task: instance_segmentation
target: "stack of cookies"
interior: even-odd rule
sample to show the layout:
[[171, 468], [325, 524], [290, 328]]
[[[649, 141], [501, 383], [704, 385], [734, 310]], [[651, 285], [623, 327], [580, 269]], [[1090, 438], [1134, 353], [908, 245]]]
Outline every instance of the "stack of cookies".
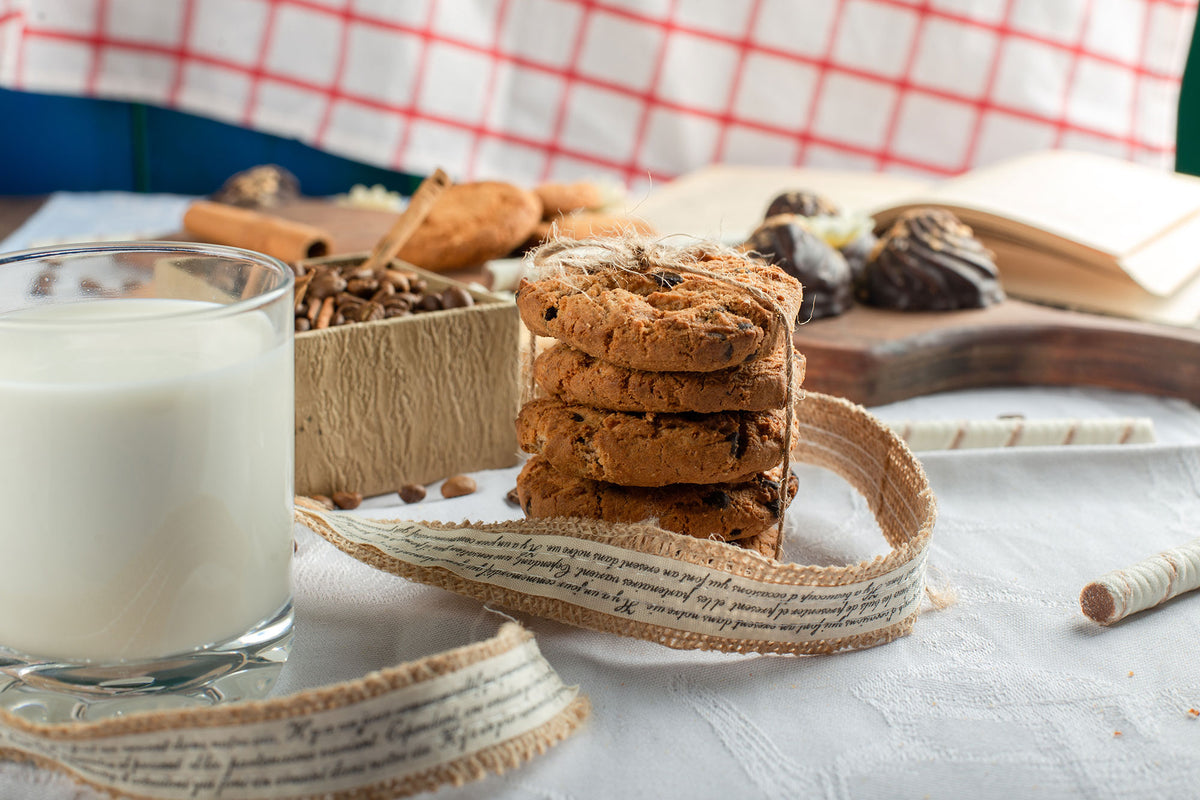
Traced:
[[521, 448], [532, 455], [517, 480], [518, 498], [527, 517], [586, 517], [618, 522], [655, 521], [663, 528], [698, 537], [728, 541], [771, 556], [776, 555], [782, 502], [780, 479], [786, 439], [788, 357], [793, 359], [793, 387], [799, 387], [804, 359], [792, 351], [787, 329], [794, 324], [803, 299], [800, 284], [780, 269], [727, 251], [601, 247], [593, 260], [573, 259], [543, 277], [523, 280], [516, 295], [522, 319], [533, 334], [558, 340], [536, 358], [532, 375], [542, 395], [523, 406], [516, 421]]

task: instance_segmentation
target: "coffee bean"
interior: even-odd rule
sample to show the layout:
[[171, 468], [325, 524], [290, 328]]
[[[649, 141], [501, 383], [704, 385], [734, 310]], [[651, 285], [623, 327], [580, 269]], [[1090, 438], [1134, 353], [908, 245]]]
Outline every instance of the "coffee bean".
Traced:
[[388, 285], [392, 285], [397, 292], [407, 292], [411, 291], [409, 274], [395, 270], [389, 269], [385, 270], [384, 279]]
[[464, 288], [457, 286], [449, 286], [440, 295], [442, 307], [447, 309], [454, 308], [467, 307], [473, 305], [474, 301], [470, 294]]
[[363, 322], [377, 321], [385, 318], [386, 313], [384, 307], [379, 303], [368, 301], [358, 308], [358, 321]]
[[421, 311], [428, 311], [441, 310], [443, 306], [440, 296], [435, 295], [425, 295], [416, 305], [414, 310]]
[[[299, 332], [352, 323], [365, 322], [408, 316], [413, 313], [465, 307], [476, 304], [474, 298], [462, 286], [449, 286], [438, 292], [429, 292], [426, 280], [415, 273], [391, 268], [372, 270], [353, 265], [339, 267], [331, 264], [297, 265], [292, 268], [296, 275], [295, 330]], [[333, 305], [324, 315], [320, 313], [325, 300]]]
[[442, 495], [447, 498], [452, 498], [471, 494], [476, 491], [477, 486], [475, 480], [465, 475], [455, 475], [444, 482], [441, 488]]
[[427, 492], [423, 486], [416, 484], [405, 484], [399, 488], [398, 493], [399, 497], [407, 504], [415, 503], [425, 499]]
[[361, 504], [363, 498], [361, 493], [355, 492], [337, 491], [332, 494], [332, 501], [339, 509], [348, 510], [356, 508]]
[[344, 312], [348, 321], [353, 322], [361, 322], [372, 321], [376, 319], [382, 319], [384, 316], [384, 308], [379, 304], [366, 301], [359, 304], [347, 305]]
[[374, 302], [381, 302], [395, 295], [396, 291], [395, 287], [389, 283], [382, 283], [377, 291], [376, 290], [370, 299]]
[[347, 291], [365, 299], [374, 293], [379, 287], [379, 282], [373, 277], [357, 277], [350, 279], [347, 283]]
[[515, 487], [508, 491], [505, 496], [506, 502], [515, 507], [520, 507], [520, 503], [518, 489]]
[[317, 273], [309, 284], [308, 293], [313, 297], [319, 299], [336, 295], [347, 288], [347, 281], [332, 270], [324, 270]]

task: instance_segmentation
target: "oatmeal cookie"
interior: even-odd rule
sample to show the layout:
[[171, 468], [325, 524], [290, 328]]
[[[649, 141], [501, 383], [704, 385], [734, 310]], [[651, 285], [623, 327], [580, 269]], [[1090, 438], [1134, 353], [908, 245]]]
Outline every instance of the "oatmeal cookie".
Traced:
[[615, 215], [596, 212], [580, 212], [571, 214], [561, 214], [548, 217], [538, 224], [534, 232], [535, 244], [547, 241], [555, 235], [563, 238], [578, 239], [599, 238], [609, 236], [617, 236], [632, 232], [642, 235], [652, 235], [656, 232], [648, 223], [635, 217]]
[[585, 180], [573, 183], [563, 183], [547, 182], [534, 187], [533, 192], [543, 204], [543, 220], [551, 220], [559, 216], [585, 210], [592, 211], [601, 208], [605, 201], [603, 191], [595, 184]]
[[[556, 470], [546, 459], [536, 456], [528, 461], [517, 478], [518, 499], [526, 517], [579, 517], [626, 523], [653, 520], [662, 528], [693, 536], [728, 541], [749, 541], [757, 551], [772, 556], [777, 539], [766, 535], [779, 522], [780, 502], [777, 470], [772, 474], [755, 474], [744, 482], [709, 485], [680, 484], [658, 488], [628, 487], [566, 475]], [[790, 476], [789, 495], [794, 497], [797, 489], [796, 477]], [[770, 553], [760, 549], [770, 544]]]
[[452, 185], [444, 190], [425, 220], [399, 252], [397, 258], [431, 271], [440, 272], [474, 266], [489, 260], [505, 256], [528, 239], [541, 219], [542, 209], [540, 200], [531, 192], [508, 183], [488, 181]]
[[631, 486], [663, 486], [676, 483], [713, 483], [742, 481], [756, 473], [779, 465], [783, 461], [786, 412], [782, 409], [759, 412], [725, 412], [710, 414], [678, 413], [669, 414], [610, 411], [579, 405], [569, 405], [553, 398], [542, 398], [526, 404], [517, 415], [518, 445], [527, 452], [543, 455], [560, 473]]
[[[655, 372], [630, 369], [602, 361], [561, 343], [557, 343], [538, 355], [534, 365], [534, 379], [544, 391], [567, 402], [620, 411], [681, 412], [762, 411], [784, 407], [787, 398], [786, 371], [784, 356], [786, 345], [767, 356], [738, 366], [713, 372]], [[801, 353], [794, 353], [793, 381], [798, 389], [804, 377], [805, 359]]]
[[[641, 272], [605, 264], [601, 252], [596, 268], [573, 269], [561, 275], [522, 280], [517, 291], [517, 304], [526, 326], [535, 334], [556, 338], [592, 356], [614, 364], [640, 370], [706, 372], [729, 368], [776, 350], [784, 339], [785, 326], [794, 326], [802, 298], [801, 284], [777, 267], [732, 253], [701, 253], [680, 250], [679, 257], [694, 266], [735, 281], [734, 285], [704, 275], [652, 266]], [[739, 288], [738, 284], [756, 288], [780, 305], [785, 319], [780, 319], [774, 306]]]

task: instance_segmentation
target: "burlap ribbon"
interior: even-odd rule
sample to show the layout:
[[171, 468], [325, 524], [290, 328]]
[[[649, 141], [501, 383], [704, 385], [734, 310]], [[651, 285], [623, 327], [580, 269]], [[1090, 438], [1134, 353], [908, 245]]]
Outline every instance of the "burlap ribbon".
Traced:
[[[891, 550], [871, 560], [841, 568], [784, 564], [721, 542], [694, 539], [646, 525], [614, 525], [577, 519], [453, 525], [404, 521], [382, 522], [299, 507], [296, 516], [341, 549], [378, 568], [494, 604], [593, 629], [655, 641], [671, 647], [782, 653], [824, 653], [885, 643], [910, 631], [922, 602], [926, 554], [936, 514], [934, 499], [921, 466], [902, 441], [863, 410], [841, 399], [810, 393], [798, 401], [794, 460], [829, 468], [864, 495]], [[116, 719], [67, 725], [39, 725], [0, 712], [0, 755], [33, 761], [118, 796], [137, 798], [394, 798], [512, 768], [572, 733], [589, 713], [586, 699], [562, 683], [523, 628], [507, 623], [493, 639], [339, 684], [263, 701], [195, 709], [140, 713]]]

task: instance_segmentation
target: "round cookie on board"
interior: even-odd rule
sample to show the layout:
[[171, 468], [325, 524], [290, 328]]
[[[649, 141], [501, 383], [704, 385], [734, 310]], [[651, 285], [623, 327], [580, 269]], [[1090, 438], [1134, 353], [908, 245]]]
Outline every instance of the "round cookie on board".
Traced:
[[446, 188], [431, 209], [426, 219], [396, 255], [400, 259], [434, 272], [441, 272], [479, 265], [489, 260], [504, 257], [528, 239], [542, 218], [542, 203], [533, 192], [511, 184], [495, 181], [481, 181], [452, 185]]

